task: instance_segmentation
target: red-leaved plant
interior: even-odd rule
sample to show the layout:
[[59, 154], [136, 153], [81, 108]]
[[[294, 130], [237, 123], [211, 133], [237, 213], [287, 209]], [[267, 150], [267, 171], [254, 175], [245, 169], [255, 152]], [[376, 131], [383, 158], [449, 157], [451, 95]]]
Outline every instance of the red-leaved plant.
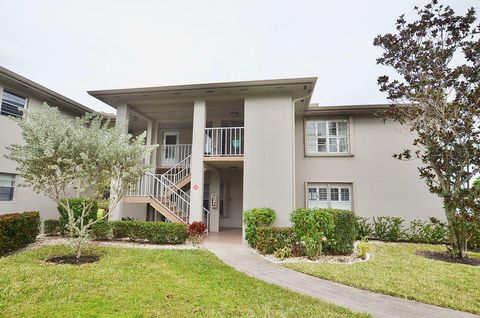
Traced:
[[207, 235], [207, 224], [204, 222], [195, 221], [188, 225], [187, 231], [191, 241], [193, 245], [196, 245], [200, 243], [203, 238]]

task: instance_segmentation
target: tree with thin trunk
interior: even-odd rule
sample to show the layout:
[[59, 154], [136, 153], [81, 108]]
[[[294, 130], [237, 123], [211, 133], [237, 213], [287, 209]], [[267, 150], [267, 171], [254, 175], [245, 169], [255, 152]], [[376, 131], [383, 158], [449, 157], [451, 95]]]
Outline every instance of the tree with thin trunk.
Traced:
[[[22, 131], [22, 135], [25, 143], [7, 146], [8, 153], [5, 157], [14, 161], [18, 164], [17, 170], [21, 180], [20, 186], [33, 188], [36, 192], [44, 194], [66, 210], [68, 217], [67, 231], [72, 241], [77, 259], [81, 257], [91, 227], [96, 223], [108, 217], [109, 212], [99, 218], [89, 218], [88, 214], [91, 210], [93, 202], [103, 198], [106, 188], [110, 187], [114, 206], [124, 194], [143, 174], [151, 169], [149, 165], [142, 164], [142, 160], [151, 153], [156, 146], [145, 146], [145, 133], [137, 137], [125, 133], [121, 127], [111, 127], [110, 123], [99, 116], [88, 114], [80, 118], [69, 118], [57, 109], [44, 104], [42, 108], [36, 111], [25, 109], [22, 118], [15, 119]], [[79, 195], [84, 199], [82, 212], [79, 217], [75, 215], [68, 199]]]
[[422, 163], [418, 168], [421, 178], [424, 179], [430, 191], [442, 198], [445, 214], [449, 227], [452, 257], [465, 258], [468, 240], [471, 235], [472, 224], [477, 224], [479, 211], [478, 192], [475, 187], [471, 187], [472, 180], [480, 171], [480, 131], [479, 127], [480, 109], [480, 26], [476, 21], [476, 10], [472, 7], [463, 15], [457, 15], [451, 7], [440, 4], [434, 0], [422, 8], [415, 7], [418, 20], [408, 23], [403, 14], [396, 20], [396, 33], [376, 36], [374, 45], [380, 47], [383, 52], [377, 63], [394, 69], [396, 74], [393, 78], [381, 75], [378, 80], [380, 91], [388, 93], [388, 99], [392, 101], [391, 107], [380, 114], [385, 120], [393, 120], [408, 127], [410, 131], [416, 134], [411, 149], [405, 149], [393, 157], [402, 160], [420, 159]]

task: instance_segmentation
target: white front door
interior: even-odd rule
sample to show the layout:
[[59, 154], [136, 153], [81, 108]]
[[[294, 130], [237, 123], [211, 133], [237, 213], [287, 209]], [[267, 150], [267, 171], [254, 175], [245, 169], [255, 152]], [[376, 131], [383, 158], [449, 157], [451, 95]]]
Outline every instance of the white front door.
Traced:
[[177, 132], [165, 132], [164, 135], [163, 139], [162, 154], [162, 161], [163, 165], [173, 165], [177, 163], [178, 161], [178, 146], [179, 133]]

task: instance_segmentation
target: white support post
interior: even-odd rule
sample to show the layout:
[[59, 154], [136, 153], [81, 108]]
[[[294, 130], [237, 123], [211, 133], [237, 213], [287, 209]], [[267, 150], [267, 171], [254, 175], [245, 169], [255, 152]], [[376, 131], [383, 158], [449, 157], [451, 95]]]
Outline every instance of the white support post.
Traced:
[[[126, 135], [128, 133], [129, 115], [130, 111], [128, 105], [124, 104], [117, 107], [116, 122], [116, 127], [120, 127]], [[110, 220], [121, 220], [123, 212], [123, 199], [120, 199], [116, 205], [112, 205], [116, 199], [116, 194], [111, 191], [111, 197], [109, 210], [111, 211], [109, 217]], [[116, 181], [111, 181], [114, 182]]]
[[204, 178], [204, 160], [203, 162], [204, 152], [205, 129], [206, 123], [206, 101], [203, 99], [199, 99], [194, 102], [193, 130], [192, 137], [191, 174], [190, 208], [190, 222], [197, 221], [205, 221], [203, 217], [203, 200]]
[[[146, 145], [154, 145], [158, 143], [157, 139], [158, 137], [158, 122], [155, 120], [148, 120]], [[157, 153], [159, 150], [159, 148], [156, 148], [151, 154], [151, 155], [146, 158], [146, 164], [149, 164], [154, 166], [154, 174], [157, 166]]]

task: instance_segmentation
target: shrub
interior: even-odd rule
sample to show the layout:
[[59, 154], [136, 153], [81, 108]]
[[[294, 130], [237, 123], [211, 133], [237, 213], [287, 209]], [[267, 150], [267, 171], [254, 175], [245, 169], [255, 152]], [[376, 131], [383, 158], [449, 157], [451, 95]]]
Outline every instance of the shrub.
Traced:
[[117, 239], [128, 238], [130, 235], [131, 225], [130, 227], [130, 222], [126, 221], [108, 221], [111, 223], [112, 227], [112, 232], [113, 238]]
[[206, 236], [208, 229], [207, 224], [203, 222], [199, 222], [195, 221], [188, 225], [187, 230], [190, 239], [194, 245], [196, 245]]
[[334, 228], [334, 217], [331, 209], [307, 209], [302, 208], [292, 211], [290, 219], [293, 224], [293, 229], [297, 238], [305, 244], [305, 254], [310, 259], [318, 259], [322, 250], [322, 244], [328, 240], [328, 238], [333, 236], [332, 232]]
[[330, 236], [327, 236], [328, 240], [324, 244], [326, 250], [333, 253], [338, 254], [349, 254], [353, 253], [354, 248], [354, 244], [357, 234], [357, 221], [356, 217], [352, 211], [334, 209], [330, 209], [331, 214], [332, 212], [334, 226], [331, 232]]
[[365, 238], [363, 239], [357, 243], [357, 256], [364, 260], [366, 259], [367, 255], [370, 251], [371, 250], [371, 246], [367, 239]]
[[405, 232], [405, 236], [408, 241], [418, 243], [425, 243], [438, 244], [445, 243], [448, 239], [448, 229], [446, 224], [437, 219], [432, 217], [429, 221], [411, 220], [409, 228]]
[[357, 216], [357, 240], [361, 240], [365, 238], [370, 238], [373, 234], [374, 231], [372, 225], [369, 221], [369, 218]]
[[141, 222], [146, 225], [147, 229], [147, 234], [146, 238], [150, 243], [157, 244], [184, 244], [188, 236], [185, 224], [176, 223], [156, 222], [152, 222], [134, 221], [137, 222]]
[[105, 221], [100, 221], [92, 225], [90, 229], [90, 237], [94, 240], [103, 241], [112, 239], [113, 235], [113, 226], [111, 222], [104, 220]]
[[61, 221], [57, 219], [50, 219], [44, 221], [44, 234], [48, 236], [61, 235], [62, 235], [64, 231], [64, 227], [62, 225]]
[[276, 217], [275, 211], [273, 209], [264, 207], [265, 208], [256, 208], [249, 210], [243, 212], [243, 221], [245, 225], [245, 238], [250, 246], [256, 248], [257, 229], [260, 227], [265, 227], [271, 225], [275, 221]]
[[278, 249], [274, 252], [274, 256], [278, 259], [280, 260], [284, 260], [286, 258], [291, 257], [292, 253], [292, 251], [290, 247], [286, 246], [285, 247]]
[[272, 254], [277, 250], [282, 249], [286, 247], [291, 250], [296, 241], [296, 239], [292, 228], [286, 227], [260, 227], [257, 231], [257, 238], [256, 247], [261, 254]]
[[384, 216], [382, 217], [373, 218], [375, 238], [384, 241], [400, 241], [404, 237], [404, 233], [402, 229], [402, 223], [405, 221], [399, 217], [386, 217]]
[[[72, 211], [73, 211], [74, 217], [75, 222], [79, 222], [79, 218], [81, 217], [84, 207], [84, 203], [86, 205], [91, 204], [89, 211], [86, 211], [84, 218], [84, 225], [89, 223], [97, 218], [97, 214], [98, 206], [97, 201], [91, 199], [85, 198], [71, 198], [67, 200], [62, 200], [63, 204], [69, 204]], [[66, 226], [68, 223], [68, 214], [66, 210], [62, 205], [58, 205], [57, 209], [60, 214], [60, 219], [62, 226]]]
[[39, 212], [24, 212], [22, 213], [17, 213], [0, 215], [0, 255], [3, 255], [21, 248], [35, 241], [40, 231], [40, 224], [41, 224]]

